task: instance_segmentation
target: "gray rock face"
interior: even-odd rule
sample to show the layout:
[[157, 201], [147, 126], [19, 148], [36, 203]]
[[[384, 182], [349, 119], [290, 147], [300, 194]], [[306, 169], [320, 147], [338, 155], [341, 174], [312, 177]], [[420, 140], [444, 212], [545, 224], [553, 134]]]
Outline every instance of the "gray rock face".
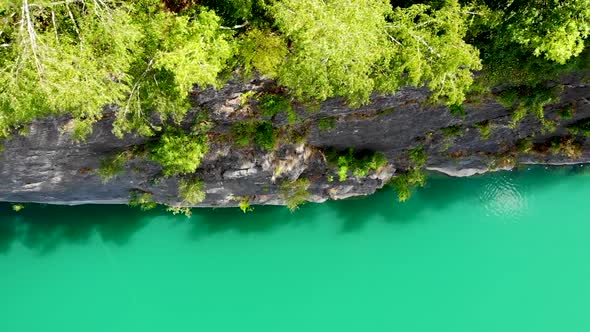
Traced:
[[[590, 117], [590, 86], [587, 82], [588, 72], [565, 77], [559, 84], [564, 88], [560, 100], [545, 108], [545, 118], [556, 122], [556, 129], [552, 132], [543, 129], [537, 118], [530, 114], [514, 128], [510, 128], [511, 110], [497, 103], [494, 98], [486, 97], [466, 102], [464, 117], [452, 115], [445, 106], [427, 106], [428, 90], [407, 88], [393, 95], [374, 96], [369, 105], [357, 109], [349, 107], [340, 99], [328, 100], [319, 106], [319, 110], [307, 111], [300, 105], [294, 106], [302, 122], [293, 126], [307, 133], [306, 143], [285, 141], [274, 151], [265, 151], [258, 148], [242, 148], [214, 137], [226, 137], [232, 124], [257, 114], [256, 100], [244, 105], [243, 94], [252, 91], [267, 91], [273, 88], [273, 82], [262, 80], [229, 82], [222, 90], [196, 90], [192, 98], [193, 108], [186, 119], [205, 110], [215, 125], [210, 133], [211, 147], [196, 175], [204, 180], [207, 197], [199, 206], [236, 206], [243, 197], [249, 197], [252, 204], [284, 204], [279, 185], [284, 181], [305, 178], [310, 180], [310, 200], [316, 202], [370, 194], [382, 187], [397, 173], [409, 168], [408, 150], [422, 145], [427, 153], [426, 169], [454, 176], [469, 176], [497, 169], [511, 168], [516, 163], [572, 164], [590, 162], [590, 148], [588, 140], [580, 135], [572, 138], [583, 147], [581, 156], [574, 158], [558, 152], [519, 153], [515, 147], [518, 141], [527, 138], [541, 147], [557, 137], [569, 137], [568, 125]], [[121, 140], [111, 133], [113, 119], [107, 111], [104, 118], [95, 125], [93, 133], [84, 144], [77, 144], [61, 129], [69, 123], [67, 117], [40, 119], [32, 123], [26, 136], [17, 136], [3, 143], [4, 150], [0, 158], [0, 201], [65, 204], [104, 203], [127, 203], [131, 191], [138, 190], [151, 193], [157, 202], [173, 205], [183, 205], [179, 198], [176, 177], [163, 178], [158, 164], [144, 158], [136, 158], [127, 163], [124, 171], [105, 185], [96, 173], [103, 159], [158, 138], [128, 136]], [[323, 151], [328, 148], [380, 151], [388, 158], [388, 166], [363, 178], [351, 177], [339, 183], [334, 166], [327, 165]], [[489, 139], [483, 139], [476, 125], [487, 120], [492, 129]], [[318, 128], [318, 121], [327, 117], [334, 118], [335, 127], [326, 131]], [[280, 113], [271, 120], [276, 127], [288, 126], [286, 114]], [[558, 111], [569, 105], [575, 112], [571, 119], [560, 119]], [[440, 129], [457, 126], [460, 131], [451, 137]]]

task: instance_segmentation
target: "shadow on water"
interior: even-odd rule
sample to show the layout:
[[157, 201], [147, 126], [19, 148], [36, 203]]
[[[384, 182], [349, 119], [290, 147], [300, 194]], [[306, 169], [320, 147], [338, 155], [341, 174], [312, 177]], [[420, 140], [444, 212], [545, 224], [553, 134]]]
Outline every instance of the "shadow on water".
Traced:
[[[436, 213], [459, 201], [481, 204], [478, 192], [497, 178], [507, 178], [518, 186], [518, 190], [529, 192], [559, 183], [566, 176], [590, 175], [590, 167], [552, 168], [535, 167], [528, 171], [504, 172], [468, 178], [431, 177], [426, 188], [422, 189], [406, 203], [398, 203], [393, 189], [385, 189], [372, 196], [318, 204], [307, 204], [293, 214], [283, 207], [257, 206], [254, 212], [243, 214], [238, 208], [222, 209], [194, 209], [189, 234], [191, 238], [196, 240], [223, 232], [232, 231], [242, 234], [271, 232], [288, 224], [293, 227], [325, 222], [339, 222], [341, 233], [352, 233], [362, 230], [369, 221], [402, 225], [421, 222], [425, 213]], [[179, 224], [188, 222], [184, 216], [172, 216], [161, 209], [145, 212], [122, 205], [59, 206], [30, 204], [20, 212], [13, 212], [10, 204], [2, 203], [0, 207], [0, 253], [7, 253], [14, 242], [19, 242], [26, 247], [42, 254], [47, 254], [64, 244], [84, 244], [97, 233], [104, 241], [123, 246], [152, 219], [162, 216]]]
[[148, 221], [146, 214], [140, 211], [124, 206], [113, 205], [109, 206], [92, 205], [80, 206], [60, 206], [33, 204], [29, 204], [22, 211], [14, 212], [9, 204], [0, 204], [0, 253], [8, 251], [14, 241], [18, 241], [25, 246], [42, 254], [50, 253], [64, 243], [82, 244], [88, 241], [93, 235], [98, 234], [104, 241], [120, 245], [127, 243], [131, 236], [146, 225]]

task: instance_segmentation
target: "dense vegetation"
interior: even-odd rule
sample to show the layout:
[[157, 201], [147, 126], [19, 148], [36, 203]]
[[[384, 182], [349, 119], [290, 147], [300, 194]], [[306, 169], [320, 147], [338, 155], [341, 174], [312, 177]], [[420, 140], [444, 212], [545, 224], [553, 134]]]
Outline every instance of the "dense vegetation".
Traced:
[[[178, 128], [189, 109], [188, 97], [194, 85], [220, 87], [229, 76], [236, 75], [246, 78], [259, 74], [276, 80], [282, 93], [257, 96], [262, 116], [271, 117], [285, 111], [291, 124], [299, 120], [291, 105], [294, 100], [307, 106], [332, 97], [342, 97], [353, 106], [366, 104], [373, 93], [391, 93], [404, 86], [427, 86], [432, 92], [432, 102], [446, 103], [453, 112], [463, 112], [461, 106], [468, 93], [487, 91], [501, 83], [507, 87], [500, 98], [514, 110], [514, 124], [531, 111], [549, 128], [553, 125], [543, 119], [543, 106], [552, 100], [551, 93], [540, 86], [541, 82], [590, 62], [585, 41], [590, 34], [590, 0], [195, 0], [75, 0], [59, 1], [37, 0], [0, 0], [0, 140], [19, 133], [35, 118], [64, 114], [71, 116], [71, 121], [62, 129], [80, 142], [92, 133], [93, 124], [104, 116], [106, 107], [115, 116], [112, 132], [119, 136], [134, 134], [160, 137], [149, 149], [149, 157], [163, 165], [163, 175], [168, 176], [194, 173], [208, 149], [208, 136], [202, 131], [187, 133]], [[233, 126], [230, 133], [238, 146], [256, 146], [270, 151], [276, 146], [278, 131], [267, 119], [251, 119]], [[350, 173], [358, 177], [384, 164], [382, 155], [358, 156], [351, 151], [335, 157], [340, 181]], [[103, 165], [101, 175], [106, 182], [123, 168], [124, 158], [120, 156]], [[421, 176], [415, 176], [398, 183], [398, 187], [423, 183]], [[318, 126], [327, 133], [336, 123], [327, 117]], [[489, 123], [479, 127], [483, 138], [490, 135]], [[198, 201], [202, 197], [190, 195], [186, 201]], [[483, 74], [474, 79], [474, 73], [483, 69]]]

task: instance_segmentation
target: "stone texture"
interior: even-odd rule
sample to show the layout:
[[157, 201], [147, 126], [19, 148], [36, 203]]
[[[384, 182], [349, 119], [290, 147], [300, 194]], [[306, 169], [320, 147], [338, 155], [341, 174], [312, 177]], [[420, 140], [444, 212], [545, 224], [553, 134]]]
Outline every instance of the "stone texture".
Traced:
[[[256, 101], [244, 105], [242, 95], [250, 91], [277, 91], [273, 82], [258, 79], [247, 82], [237, 80], [229, 82], [223, 89], [195, 91], [192, 97], [193, 108], [186, 120], [187, 127], [196, 112], [206, 110], [215, 125], [211, 132], [212, 147], [196, 174], [204, 180], [208, 198], [197, 206], [236, 206], [243, 196], [249, 196], [252, 204], [284, 204], [279, 188], [282, 181], [304, 177], [310, 180], [310, 200], [316, 202], [370, 194], [385, 185], [397, 172], [408, 168], [408, 150], [419, 145], [424, 147], [428, 156], [426, 169], [454, 176], [469, 176], [512, 166], [505, 161], [511, 158], [523, 163], [562, 164], [590, 162], [590, 145], [585, 137], [575, 137], [584, 148], [581, 158], [572, 159], [560, 154], [514, 154], [517, 140], [529, 137], [536, 143], [544, 143], [555, 137], [568, 136], [567, 125], [590, 117], [590, 86], [587, 82], [588, 73], [579, 73], [552, 83], [564, 86], [561, 100], [546, 108], [546, 118], [558, 122], [557, 129], [552, 133], [542, 131], [538, 119], [528, 115], [515, 129], [509, 128], [512, 113], [490, 97], [465, 103], [466, 117], [453, 116], [444, 106], [427, 106], [428, 91], [424, 89], [406, 88], [393, 95], [374, 96], [370, 104], [358, 109], [350, 108], [340, 99], [328, 100], [319, 106], [319, 110], [307, 111], [300, 104], [295, 107], [302, 121], [297, 128], [308, 133], [306, 144], [286, 142], [275, 151], [269, 152], [254, 148], [239, 148], [222, 139], [233, 123], [256, 115]], [[39, 119], [32, 123], [26, 136], [18, 136], [3, 143], [4, 150], [0, 158], [0, 200], [5, 201], [64, 204], [107, 203], [127, 203], [130, 191], [139, 190], [152, 193], [157, 201], [166, 204], [180, 204], [177, 189], [178, 178], [162, 178], [159, 164], [141, 158], [130, 160], [124, 172], [104, 185], [96, 173], [102, 159], [158, 138], [150, 138], [130, 136], [118, 140], [111, 132], [113, 118], [107, 110], [103, 119], [96, 124], [93, 133], [84, 144], [76, 144], [61, 129], [71, 120], [66, 117]], [[322, 151], [328, 148], [378, 151], [385, 154], [391, 164], [378, 173], [362, 178], [349, 177], [345, 182], [327, 180], [336, 171], [326, 163]], [[493, 127], [490, 139], [482, 140], [475, 124], [488, 120]], [[318, 130], [317, 121], [326, 117], [335, 117], [336, 127], [327, 131]], [[570, 104], [576, 109], [573, 119], [560, 120], [556, 111]], [[453, 138], [445, 137], [440, 129], [453, 125], [462, 126], [462, 135]], [[272, 119], [275, 126], [287, 126], [287, 116], [281, 113]]]

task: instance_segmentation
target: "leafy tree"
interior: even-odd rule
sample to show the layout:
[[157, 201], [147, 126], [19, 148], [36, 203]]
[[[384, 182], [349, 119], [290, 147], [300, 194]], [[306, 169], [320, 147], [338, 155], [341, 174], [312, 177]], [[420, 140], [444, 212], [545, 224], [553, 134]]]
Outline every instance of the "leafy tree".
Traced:
[[587, 68], [590, 62], [588, 52], [583, 56], [584, 41], [590, 31], [590, 1], [584, 0], [561, 1], [557, 0], [542, 1], [538, 0], [483, 0], [479, 10], [480, 15], [474, 15], [474, 23], [470, 29], [468, 39], [480, 49], [484, 66], [484, 75], [480, 76], [477, 84], [489, 88], [500, 84], [527, 85], [533, 86], [548, 80], [558, 78], [560, 74], [577, 68]]
[[505, 21], [502, 23], [511, 40], [532, 50], [534, 55], [539, 56], [543, 55], [548, 59], [564, 64], [567, 60], [580, 54], [584, 48], [584, 39], [590, 35], [590, 0], [531, 0], [505, 1], [496, 2], [495, 7], [504, 12]]
[[279, 82], [288, 87], [297, 98], [324, 100], [329, 97], [340, 96], [346, 97], [353, 102], [366, 102], [375, 85], [372, 67], [389, 56], [390, 52], [389, 42], [384, 32], [387, 24], [385, 16], [390, 10], [390, 6], [386, 1], [364, 0], [353, 1], [341, 0], [288, 0], [275, 3], [270, 9], [278, 28], [293, 44], [284, 65], [279, 69]]
[[246, 76], [251, 76], [255, 69], [262, 75], [272, 78], [276, 78], [280, 67], [284, 60], [288, 52], [286, 43], [282, 36], [268, 30], [264, 30], [256, 28], [249, 31], [241, 37], [239, 46], [239, 59], [244, 68], [244, 72]]
[[170, 118], [178, 123], [189, 108], [187, 97], [194, 83], [203, 86], [219, 84], [217, 76], [226, 66], [233, 53], [232, 32], [221, 29], [220, 20], [213, 12], [198, 6], [179, 14], [164, 10], [160, 0], [136, 0], [123, 2], [112, 0], [39, 1], [27, 0], [3, 1], [0, 5], [0, 137], [7, 137], [36, 118], [56, 114], [70, 114], [73, 118], [69, 128], [75, 139], [80, 140], [91, 133], [93, 123], [102, 117], [104, 105], [117, 105], [114, 132], [119, 136], [132, 131], [150, 135], [160, 128], [151, 123], [153, 114], [159, 114], [159, 123]]
[[233, 45], [231, 34], [221, 29], [219, 17], [212, 11], [202, 10], [190, 16], [176, 14], [160, 10], [159, 0], [136, 0], [138, 4], [135, 8], [134, 21], [141, 26], [144, 36], [141, 42], [141, 52], [132, 66], [130, 72], [133, 79], [130, 93], [117, 114], [114, 131], [119, 136], [135, 130], [144, 135], [150, 135], [159, 128], [152, 125], [148, 115], [155, 110], [163, 122], [170, 117], [176, 123], [180, 122], [190, 107], [187, 98], [194, 84], [204, 87], [208, 85], [219, 86], [218, 76], [225, 68], [232, 54]]
[[433, 91], [433, 99], [442, 97], [450, 104], [461, 103], [464, 98], [464, 91], [472, 82], [472, 70], [481, 69], [477, 49], [463, 41], [468, 25], [469, 13], [454, 0], [448, 0], [437, 10], [423, 3], [393, 10], [388, 2], [368, 0], [351, 1], [343, 0], [289, 0], [275, 3], [271, 9], [279, 29], [292, 43], [292, 48], [279, 72], [279, 82], [288, 87], [295, 96], [300, 98], [324, 100], [329, 97], [342, 96], [353, 104], [366, 103], [372, 91], [393, 92], [404, 85], [427, 86]]
[[129, 90], [127, 85], [119, 83], [128, 78], [126, 74], [130, 67], [132, 53], [136, 51], [141, 33], [137, 26], [133, 25], [126, 5], [114, 6], [114, 1], [72, 1], [51, 3], [45, 2], [32, 3], [27, 0], [4, 1], [0, 13], [0, 23], [3, 46], [0, 51], [0, 136], [7, 137], [14, 130], [40, 116], [59, 113], [68, 113], [74, 116], [74, 130], [79, 124], [86, 127], [85, 133], [89, 132], [88, 125], [102, 116], [102, 106], [123, 100]]
[[[443, 98], [448, 105], [463, 103], [465, 90], [469, 88], [473, 81], [472, 71], [481, 69], [481, 65], [478, 51], [474, 46], [467, 44], [464, 40], [469, 24], [470, 13], [468, 8], [463, 7], [455, 0], [443, 1], [442, 6], [438, 9], [422, 4], [416, 4], [406, 8], [396, 8], [391, 14], [389, 19], [393, 22], [388, 25], [388, 33], [393, 43], [393, 53], [387, 63], [387, 67], [383, 69], [387, 72], [379, 89], [387, 91], [392, 91], [403, 85], [423, 86], [427, 85], [432, 92], [432, 100]], [[405, 79], [396, 79], [404, 76]]]

